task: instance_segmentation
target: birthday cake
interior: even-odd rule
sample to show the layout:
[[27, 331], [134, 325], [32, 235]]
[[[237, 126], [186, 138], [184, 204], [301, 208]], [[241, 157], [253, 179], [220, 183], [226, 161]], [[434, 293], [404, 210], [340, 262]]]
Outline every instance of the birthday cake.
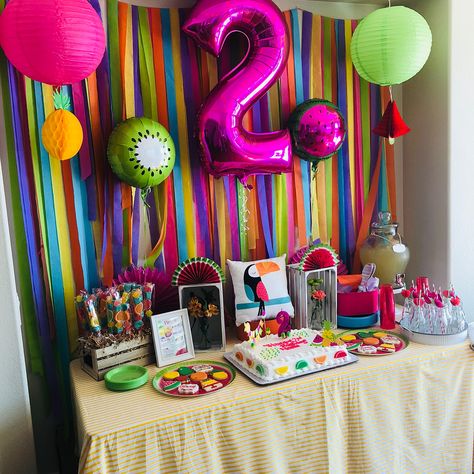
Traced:
[[307, 329], [296, 329], [288, 332], [285, 339], [273, 334], [234, 345], [232, 357], [237, 364], [267, 382], [286, 377], [302, 374], [306, 372], [330, 368], [345, 364], [350, 356], [343, 341], [334, 336], [329, 338], [325, 337], [325, 330], [321, 333], [315, 330]]

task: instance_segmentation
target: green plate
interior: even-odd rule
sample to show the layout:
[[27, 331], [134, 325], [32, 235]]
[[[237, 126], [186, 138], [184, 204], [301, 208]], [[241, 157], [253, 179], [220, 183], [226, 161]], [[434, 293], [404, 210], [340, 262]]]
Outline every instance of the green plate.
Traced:
[[104, 378], [106, 387], [110, 390], [117, 391], [123, 391], [135, 389], [145, 384], [148, 380], [148, 371], [145, 367], [134, 365], [124, 365], [115, 368], [107, 372]]

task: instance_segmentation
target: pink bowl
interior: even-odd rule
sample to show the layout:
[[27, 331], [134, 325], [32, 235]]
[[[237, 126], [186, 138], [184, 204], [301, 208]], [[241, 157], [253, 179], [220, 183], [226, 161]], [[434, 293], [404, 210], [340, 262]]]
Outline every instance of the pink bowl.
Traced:
[[367, 292], [338, 293], [337, 298], [337, 314], [343, 316], [361, 316], [376, 313], [379, 309], [379, 288], [373, 291]]

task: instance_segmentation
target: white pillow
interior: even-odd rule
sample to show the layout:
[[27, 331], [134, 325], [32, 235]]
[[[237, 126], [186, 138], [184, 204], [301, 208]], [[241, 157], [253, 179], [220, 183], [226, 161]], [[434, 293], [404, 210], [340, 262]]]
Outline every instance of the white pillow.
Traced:
[[236, 324], [240, 325], [247, 321], [255, 321], [263, 318], [272, 319], [282, 310], [286, 311], [290, 316], [294, 316], [294, 309], [288, 292], [286, 272], [286, 254], [280, 257], [250, 262], [244, 262], [227, 260], [233, 283], [235, 298]]

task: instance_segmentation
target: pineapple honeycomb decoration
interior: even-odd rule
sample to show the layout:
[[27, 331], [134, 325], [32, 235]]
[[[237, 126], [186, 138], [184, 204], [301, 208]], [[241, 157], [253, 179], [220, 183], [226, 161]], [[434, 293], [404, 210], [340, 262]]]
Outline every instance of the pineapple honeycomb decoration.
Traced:
[[83, 139], [83, 133], [81, 125], [79, 121], [74, 114], [69, 111], [70, 105], [70, 100], [68, 96], [59, 92], [55, 92], [53, 96], [54, 104], [56, 110], [47, 117], [42, 129], [42, 140], [45, 148], [49, 155], [60, 160], [67, 160], [76, 155], [81, 147]]

